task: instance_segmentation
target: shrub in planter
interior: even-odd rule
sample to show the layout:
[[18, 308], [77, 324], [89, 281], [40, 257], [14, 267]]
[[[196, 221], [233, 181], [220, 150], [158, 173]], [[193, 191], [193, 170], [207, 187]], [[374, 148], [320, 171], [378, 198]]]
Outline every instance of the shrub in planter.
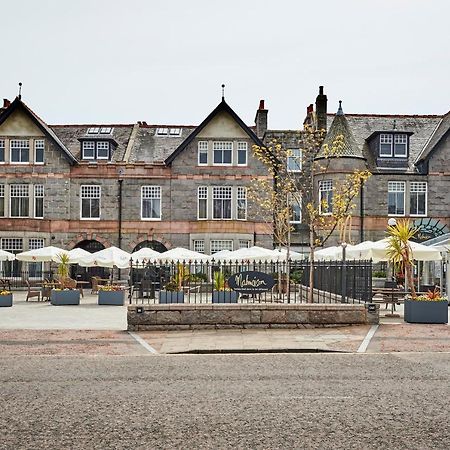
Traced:
[[175, 281], [171, 280], [170, 282], [166, 284], [165, 289], [159, 292], [159, 304], [178, 303], [184, 303], [184, 291], [180, 290], [180, 286]]
[[50, 303], [55, 306], [68, 305], [80, 305], [80, 291], [75, 289], [52, 289], [50, 296]]
[[13, 303], [13, 298], [12, 293], [11, 291], [3, 290], [4, 291], [0, 291], [0, 307], [11, 307]]
[[418, 296], [414, 298], [408, 296], [405, 301], [404, 320], [409, 323], [425, 323], [444, 324], [448, 322], [448, 298], [442, 297], [439, 290], [435, 289], [434, 291], [430, 291], [425, 295]]
[[214, 287], [212, 299], [212, 303], [236, 303], [239, 297], [239, 293], [226, 288], [228, 287], [226, 285], [225, 275], [221, 272], [214, 272]]
[[98, 297], [98, 305], [106, 305], [123, 306], [125, 299], [125, 290], [118, 286], [104, 285], [106, 286], [99, 286]]

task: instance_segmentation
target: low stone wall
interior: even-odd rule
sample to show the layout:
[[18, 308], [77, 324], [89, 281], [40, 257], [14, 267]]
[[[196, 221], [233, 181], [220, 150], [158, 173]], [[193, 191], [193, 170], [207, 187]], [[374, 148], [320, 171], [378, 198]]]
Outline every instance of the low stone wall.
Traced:
[[369, 311], [367, 305], [361, 304], [206, 304], [169, 304], [167, 305], [134, 305], [128, 306], [128, 331], [188, 329], [213, 328], [297, 328], [338, 326], [362, 324], [379, 324], [379, 305], [373, 305], [374, 311]]

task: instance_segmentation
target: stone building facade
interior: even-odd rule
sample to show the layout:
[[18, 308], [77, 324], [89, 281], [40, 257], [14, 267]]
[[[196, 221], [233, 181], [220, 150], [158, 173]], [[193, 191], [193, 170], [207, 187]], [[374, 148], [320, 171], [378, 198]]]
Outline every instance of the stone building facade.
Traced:
[[[368, 114], [345, 114], [340, 105], [336, 114], [327, 114], [327, 98], [321, 86], [315, 105], [308, 106], [305, 122], [317, 129], [327, 129], [326, 143], [330, 144], [339, 135], [344, 137], [344, 147], [339, 157], [333, 158], [326, 172], [315, 179], [315, 197], [318, 203], [322, 196], [329, 198], [332, 203], [333, 187], [348, 174], [356, 170], [367, 169], [373, 174], [355, 199], [356, 206], [352, 217], [350, 237], [352, 244], [368, 240], [377, 240], [385, 237], [388, 219], [392, 217], [408, 217], [419, 230], [418, 240], [426, 240], [449, 232], [450, 222], [450, 112], [444, 115], [390, 115]], [[287, 148], [299, 150], [299, 135], [303, 130], [268, 130], [262, 137], [266, 143], [276, 140]], [[308, 246], [307, 227], [304, 223], [296, 226], [291, 238], [294, 249], [303, 250]], [[327, 245], [338, 244], [338, 232], [328, 240]], [[320, 151], [315, 160], [320, 162], [322, 156]]]
[[114, 245], [131, 252], [147, 245], [160, 251], [179, 246], [207, 253], [256, 245], [270, 247], [272, 243], [270, 227], [254, 214], [251, 203], [247, 198], [247, 189], [252, 177], [267, 177], [264, 167], [252, 155], [252, 145], [262, 143], [255, 133], [256, 127], [248, 127], [223, 99], [199, 126], [126, 124], [48, 125], [18, 97], [11, 103], [6, 100], [0, 112], [0, 247], [14, 253], [49, 245], [70, 248], [80, 247], [92, 251]]

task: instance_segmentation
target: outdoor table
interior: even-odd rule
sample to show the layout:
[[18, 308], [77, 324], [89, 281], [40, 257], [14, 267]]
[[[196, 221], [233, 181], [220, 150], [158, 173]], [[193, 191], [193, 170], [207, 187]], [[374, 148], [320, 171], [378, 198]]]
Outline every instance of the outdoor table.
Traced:
[[373, 288], [372, 290], [374, 298], [378, 294], [382, 296], [382, 299], [381, 303], [386, 303], [386, 305], [391, 304], [391, 314], [394, 314], [395, 308], [395, 304], [400, 302], [406, 294], [404, 291], [397, 288]]

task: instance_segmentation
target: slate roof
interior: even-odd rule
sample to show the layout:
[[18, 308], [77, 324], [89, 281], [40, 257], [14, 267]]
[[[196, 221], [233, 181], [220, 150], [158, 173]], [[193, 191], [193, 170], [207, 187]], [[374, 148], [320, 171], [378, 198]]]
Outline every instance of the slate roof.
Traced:
[[[53, 131], [75, 157], [81, 162], [81, 144], [79, 140], [83, 138], [97, 140], [107, 140], [112, 139], [118, 144], [112, 155], [112, 161], [115, 162], [122, 161], [130, 138], [133, 127], [133, 125], [121, 124], [117, 125], [107, 124], [86, 124], [84, 125], [51, 125], [50, 127]], [[91, 127], [111, 127], [113, 129], [111, 134], [105, 134], [91, 135], [87, 134], [87, 129]]]
[[51, 127], [50, 127], [33, 111], [18, 97], [11, 103], [11, 105], [1, 112], [0, 117], [0, 124], [4, 122], [12, 113], [15, 110], [20, 108], [24, 110], [31, 118], [36, 125], [40, 128], [43, 133], [50, 137], [63, 152], [71, 163], [77, 162], [75, 156], [61, 140], [57, 134], [55, 134]]
[[328, 132], [326, 136], [321, 149], [315, 159], [317, 159], [325, 156], [324, 150], [324, 146], [327, 145], [331, 148], [338, 137], [339, 136], [343, 136], [343, 147], [339, 149], [339, 153], [335, 156], [344, 157], [364, 158], [362, 148], [356, 141], [352, 131], [352, 128], [343, 112], [341, 104], [337, 113], [329, 126]]
[[417, 161], [420, 161], [426, 159], [434, 148], [447, 133], [450, 129], [450, 111], [446, 114], [445, 114], [427, 143], [421, 153], [417, 156]]
[[[191, 133], [195, 130], [196, 126], [186, 126], [174, 125], [170, 126], [166, 125], [140, 125], [130, 156], [127, 161], [132, 162], [163, 163], [181, 144]], [[159, 128], [181, 128], [181, 136], [157, 136], [155, 131]]]
[[[382, 131], [401, 131], [413, 133], [410, 138], [409, 172], [415, 171], [414, 164], [442, 120], [442, 116], [436, 115], [380, 115], [358, 114], [345, 114], [348, 126], [352, 133], [357, 145], [361, 151], [363, 156], [367, 159], [371, 170], [376, 170], [374, 158], [368, 146], [366, 139], [374, 133]], [[330, 128], [335, 116], [334, 114], [327, 115], [327, 127]]]

